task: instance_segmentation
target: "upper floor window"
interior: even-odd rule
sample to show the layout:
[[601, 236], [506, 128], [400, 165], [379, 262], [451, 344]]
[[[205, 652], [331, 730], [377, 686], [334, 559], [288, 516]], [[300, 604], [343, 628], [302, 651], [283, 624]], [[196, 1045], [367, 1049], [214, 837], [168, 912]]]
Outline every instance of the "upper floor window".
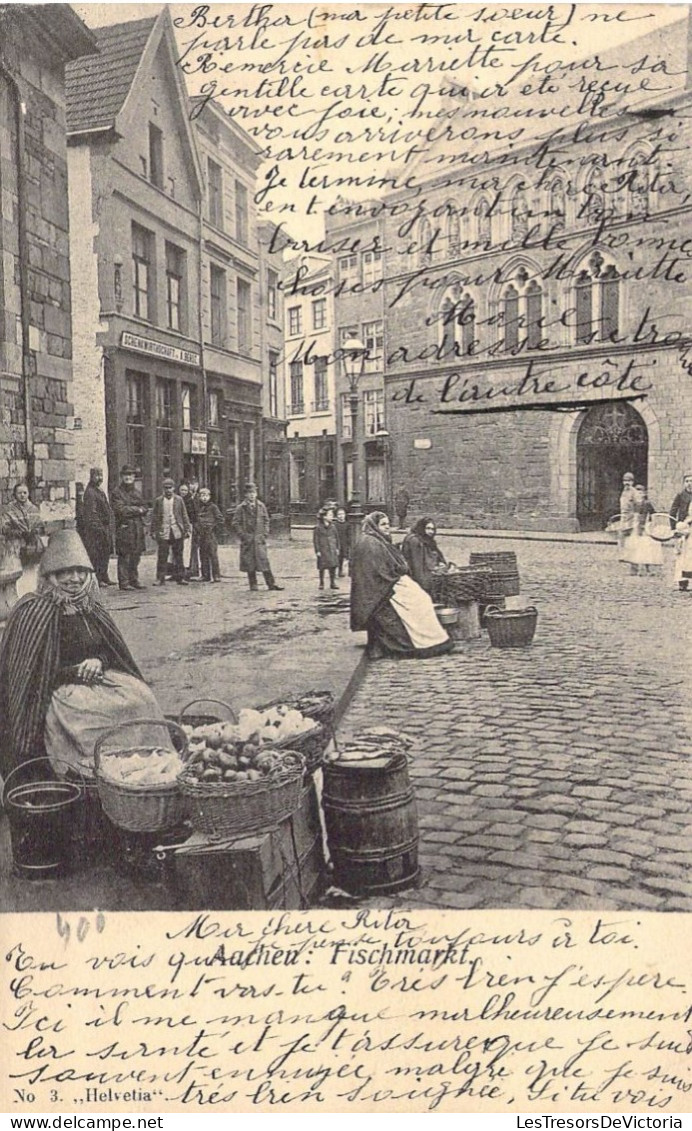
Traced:
[[329, 411], [328, 367], [327, 357], [322, 356], [315, 358], [314, 367], [314, 390], [315, 394], [314, 411], [319, 412]]
[[589, 175], [584, 188], [584, 198], [579, 212], [579, 216], [585, 216], [590, 223], [600, 223], [606, 213], [606, 186], [603, 172], [599, 169], [594, 169]]
[[383, 266], [381, 250], [364, 251], [362, 258], [363, 272], [363, 285], [370, 286], [378, 280], [382, 278]]
[[149, 123], [149, 178], [152, 184], [162, 189], [164, 185], [163, 152], [163, 135], [161, 130], [152, 123]]
[[312, 307], [313, 313], [313, 329], [316, 330], [324, 329], [326, 326], [326, 299], [322, 298], [313, 301]]
[[278, 377], [279, 355], [273, 351], [269, 351], [269, 358], [268, 390], [269, 402], [269, 416], [275, 418], [279, 416], [279, 398]]
[[627, 189], [627, 212], [629, 217], [640, 217], [649, 215], [650, 202], [649, 198], [650, 188], [649, 171], [644, 153], [638, 153], [631, 158], [630, 168], [624, 178]]
[[359, 281], [359, 267], [358, 256], [355, 254], [340, 257], [338, 261], [340, 282], [350, 286]]
[[384, 361], [383, 357], [384, 351], [383, 322], [380, 320], [375, 322], [363, 324], [363, 342], [366, 348], [364, 371], [369, 373], [384, 370]]
[[374, 436], [379, 432], [384, 431], [384, 391], [380, 389], [375, 390], [367, 390], [363, 393], [364, 411], [364, 425], [365, 435], [370, 436]]
[[252, 344], [251, 321], [251, 292], [250, 283], [238, 277], [237, 282], [237, 307], [238, 329], [238, 345], [240, 350], [249, 350]]
[[299, 360], [290, 363], [289, 370], [291, 401], [290, 412], [294, 415], [302, 415], [304, 411], [303, 362]]
[[519, 187], [513, 193], [511, 204], [511, 239], [518, 242], [526, 238], [529, 230], [529, 223], [530, 211], [525, 191]]
[[235, 233], [237, 241], [243, 245], [247, 245], [249, 236], [248, 226], [248, 194], [246, 186], [242, 182], [235, 180], [235, 221], [236, 229]]
[[218, 428], [220, 423], [220, 404], [221, 396], [218, 391], [213, 390], [208, 393], [208, 426], [212, 428]]
[[490, 244], [492, 236], [491, 229], [491, 219], [490, 204], [486, 197], [481, 197], [476, 207], [475, 211], [477, 223], [478, 242]]
[[[343, 348], [348, 341], [359, 338], [359, 330], [358, 326], [342, 326], [339, 330], [338, 346], [341, 351]], [[345, 356], [340, 354], [340, 366], [342, 375], [346, 375]]]
[[504, 351], [515, 351], [523, 346], [529, 349], [538, 349], [543, 333], [543, 290], [539, 283], [531, 277], [524, 267], [518, 270], [514, 279], [504, 290], [501, 302], [504, 332]]
[[439, 309], [440, 341], [440, 354], [444, 358], [472, 355], [474, 350], [476, 309], [473, 298], [463, 290], [459, 283], [455, 283], [446, 292]]
[[621, 280], [614, 263], [606, 264], [603, 256], [597, 251], [592, 254], [586, 267], [579, 272], [576, 278], [575, 288], [576, 341], [581, 344], [590, 344], [596, 341], [614, 341], [620, 331], [620, 290]]
[[549, 214], [550, 224], [554, 232], [565, 230], [566, 220], [566, 196], [564, 184], [560, 179], [556, 179], [553, 183], [550, 189], [549, 200]]
[[211, 343], [218, 346], [225, 347], [227, 343], [227, 326], [226, 275], [225, 271], [214, 264], [210, 264], [210, 297], [211, 319]]
[[288, 309], [289, 331], [289, 335], [293, 336], [302, 333], [302, 310], [300, 306], [295, 306]]
[[154, 282], [153, 273], [154, 251], [154, 234], [133, 222], [132, 227], [133, 292], [133, 309], [135, 316], [153, 322], [154, 318]]
[[273, 321], [278, 321], [278, 273], [270, 269], [267, 274], [267, 314], [269, 319]]
[[218, 228], [223, 230], [223, 176], [221, 167], [209, 157], [207, 163], [208, 218], [211, 224]]
[[461, 225], [459, 213], [454, 207], [448, 215], [446, 236], [447, 240], [447, 254], [449, 258], [458, 258], [461, 252]]
[[186, 256], [184, 251], [167, 241], [165, 245], [166, 264], [167, 310], [167, 323], [169, 328], [175, 331], [184, 332], [185, 328], [185, 314], [184, 310], [185, 298], [185, 274]]
[[419, 224], [418, 231], [418, 238], [419, 242], [418, 251], [418, 259], [419, 265], [427, 264], [432, 258], [432, 241], [433, 237], [431, 224], [427, 217], [422, 217]]

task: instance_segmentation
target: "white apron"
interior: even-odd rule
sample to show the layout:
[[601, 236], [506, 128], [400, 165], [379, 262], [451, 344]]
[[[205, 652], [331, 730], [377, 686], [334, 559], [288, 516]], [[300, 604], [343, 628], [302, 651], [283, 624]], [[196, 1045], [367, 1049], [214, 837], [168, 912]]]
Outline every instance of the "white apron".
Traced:
[[409, 576], [404, 576], [396, 582], [390, 603], [404, 625], [414, 648], [425, 649], [437, 646], [450, 640], [448, 635], [438, 620], [430, 596]]

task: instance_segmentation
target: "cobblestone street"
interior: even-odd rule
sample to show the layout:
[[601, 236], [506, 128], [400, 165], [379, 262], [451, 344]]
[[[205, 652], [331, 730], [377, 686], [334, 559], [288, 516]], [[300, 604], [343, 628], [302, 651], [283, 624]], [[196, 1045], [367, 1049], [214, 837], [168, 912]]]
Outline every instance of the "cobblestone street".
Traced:
[[[345, 734], [374, 721], [406, 730], [417, 739], [410, 771], [416, 786], [421, 835], [421, 888], [371, 902], [378, 905], [489, 908], [508, 907], [593, 909], [692, 910], [692, 692], [689, 686], [691, 597], [675, 593], [668, 580], [672, 562], [666, 552], [666, 578], [631, 577], [617, 560], [615, 547], [544, 542], [502, 542], [501, 548], [517, 551], [522, 585], [520, 604], [535, 604], [540, 611], [536, 636], [530, 649], [492, 649], [486, 634], [451, 656], [419, 662], [380, 661], [371, 665], [342, 725]], [[462, 562], [468, 549], [488, 548], [487, 541], [440, 539], [446, 554]]]

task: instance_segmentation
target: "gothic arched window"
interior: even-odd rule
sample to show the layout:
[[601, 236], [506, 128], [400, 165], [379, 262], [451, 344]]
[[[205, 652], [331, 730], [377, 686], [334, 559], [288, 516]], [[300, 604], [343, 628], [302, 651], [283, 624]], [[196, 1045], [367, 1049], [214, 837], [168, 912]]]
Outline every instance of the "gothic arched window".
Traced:
[[427, 217], [423, 217], [420, 222], [418, 230], [418, 257], [419, 265], [424, 265], [430, 262], [432, 258], [431, 246], [432, 238], [432, 230], [430, 222]]
[[461, 227], [459, 214], [454, 207], [448, 216], [447, 225], [447, 253], [449, 258], [458, 258], [461, 251]]
[[527, 349], [537, 349], [542, 337], [543, 290], [535, 280], [531, 280], [527, 285], [525, 295]]
[[584, 189], [585, 196], [583, 212], [591, 223], [598, 223], [604, 218], [606, 207], [606, 187], [603, 172], [599, 169], [595, 169], [589, 176]]
[[439, 309], [438, 318], [440, 326], [440, 355], [444, 358], [466, 356], [472, 356], [475, 335], [475, 321], [476, 313], [474, 300], [468, 292], [464, 292], [460, 284], [455, 283], [446, 291]]
[[513, 195], [511, 205], [511, 238], [518, 242], [524, 239], [528, 233], [530, 212], [525, 192], [521, 189], [517, 188]]
[[491, 223], [490, 206], [487, 198], [483, 197], [479, 200], [476, 210], [476, 214], [478, 227], [478, 242], [490, 244], [492, 235], [491, 230]]
[[517, 348], [519, 343], [519, 293], [511, 283], [506, 289], [503, 296], [504, 345], [506, 351]]
[[550, 188], [549, 211], [550, 223], [554, 231], [559, 231], [564, 230], [566, 222], [566, 197], [564, 185], [561, 180], [555, 180]]
[[525, 266], [521, 266], [516, 272], [511, 283], [502, 292], [500, 303], [503, 329], [504, 351], [515, 351], [521, 348], [538, 349], [543, 336], [543, 289], [539, 282], [531, 276]]
[[614, 341], [620, 330], [620, 296], [621, 278], [614, 264], [605, 264], [604, 257], [597, 250], [591, 256], [586, 266], [578, 273], [575, 282], [576, 332], [576, 343], [589, 344], [595, 341]]
[[644, 154], [638, 153], [632, 160], [632, 166], [627, 175], [628, 201], [627, 212], [630, 217], [647, 216], [649, 212], [649, 194], [650, 190], [649, 173]]

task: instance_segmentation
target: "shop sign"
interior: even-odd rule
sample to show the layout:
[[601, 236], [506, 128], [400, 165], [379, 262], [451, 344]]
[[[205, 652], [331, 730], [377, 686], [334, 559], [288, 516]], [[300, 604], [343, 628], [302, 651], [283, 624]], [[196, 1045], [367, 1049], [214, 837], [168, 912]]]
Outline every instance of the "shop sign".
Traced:
[[192, 431], [190, 439], [190, 454], [197, 455], [207, 455], [207, 434], [203, 432], [196, 432]]
[[173, 346], [129, 332], [123, 331], [121, 338], [121, 347], [145, 354], [192, 366], [200, 366], [200, 356], [198, 352], [188, 350]]
[[428, 438], [414, 438], [413, 445], [415, 450], [429, 450], [432, 446], [432, 441]]

